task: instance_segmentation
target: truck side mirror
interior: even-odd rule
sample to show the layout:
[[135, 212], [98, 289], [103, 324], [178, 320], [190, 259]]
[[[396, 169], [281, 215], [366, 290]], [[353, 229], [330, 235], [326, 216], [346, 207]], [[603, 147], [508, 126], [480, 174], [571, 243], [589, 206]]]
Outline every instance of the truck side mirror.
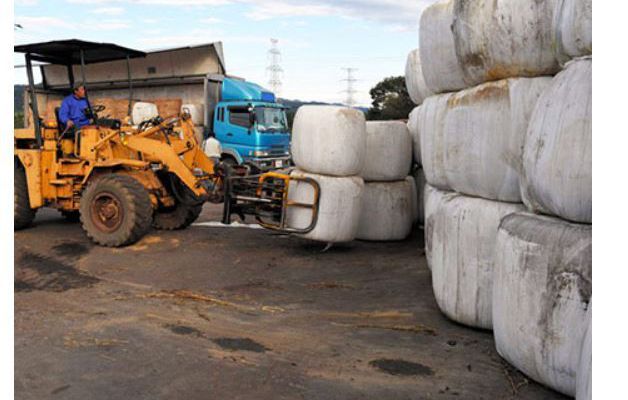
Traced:
[[253, 111], [249, 113], [249, 123], [251, 127], [255, 124], [256, 120], [256, 115]]

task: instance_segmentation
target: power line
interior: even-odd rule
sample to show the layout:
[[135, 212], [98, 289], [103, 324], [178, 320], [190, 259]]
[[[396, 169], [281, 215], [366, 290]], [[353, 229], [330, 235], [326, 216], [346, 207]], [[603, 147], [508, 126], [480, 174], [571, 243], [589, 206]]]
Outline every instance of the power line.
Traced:
[[345, 103], [347, 106], [352, 107], [356, 104], [355, 97], [354, 95], [358, 92], [355, 88], [355, 84], [358, 80], [354, 77], [354, 73], [359, 69], [355, 68], [352, 68], [346, 67], [348, 68], [341, 68], [347, 72], [347, 78], [340, 81], [345, 82], [347, 85], [345, 90], [342, 92], [346, 94]]
[[268, 52], [269, 65], [267, 68], [267, 73], [271, 76], [268, 82], [271, 88], [277, 97], [281, 91], [282, 87], [282, 82], [283, 70], [280, 65], [281, 59], [281, 53], [278, 47], [278, 39], [271, 38], [271, 47]]

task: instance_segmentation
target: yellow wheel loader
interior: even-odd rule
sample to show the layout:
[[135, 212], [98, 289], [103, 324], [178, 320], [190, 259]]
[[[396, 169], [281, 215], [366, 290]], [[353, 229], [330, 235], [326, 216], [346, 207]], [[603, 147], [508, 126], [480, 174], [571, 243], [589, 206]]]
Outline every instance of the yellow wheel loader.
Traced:
[[[84, 84], [86, 64], [125, 59], [143, 57], [144, 53], [115, 45], [74, 40], [67, 40], [16, 46], [15, 51], [25, 54], [29, 85], [27, 106], [31, 120], [28, 128], [14, 130], [14, 229], [27, 228], [34, 220], [37, 209], [44, 207], [56, 208], [69, 219], [80, 221], [87, 235], [97, 244], [113, 247], [129, 245], [144, 236], [151, 228], [171, 230], [186, 228], [199, 216], [204, 201], [224, 202], [224, 223], [231, 223], [231, 215], [253, 215], [262, 226], [275, 231], [305, 233], [313, 229], [317, 221], [319, 186], [315, 181], [306, 179], [304, 183], [312, 186], [314, 195], [310, 204], [296, 203], [289, 200], [290, 183], [296, 180], [288, 174], [272, 173], [250, 176], [245, 168], [229, 167], [205, 155], [197, 138], [189, 115], [185, 113], [164, 119], [156, 116], [135, 126], [125, 121], [98, 117], [105, 110], [103, 106], [88, 104], [86, 112], [91, 124], [80, 129], [67, 129], [57, 118], [46, 120], [40, 117], [37, 97], [51, 92], [44, 83], [35, 86], [32, 61], [67, 66], [69, 86], [74, 86], [74, 66], [79, 66]], [[300, 229], [291, 228], [286, 218], [288, 207], [311, 208], [312, 220], [310, 226]], [[133, 98], [131, 86], [128, 111], [130, 115]], [[55, 95], [68, 95], [70, 91], [62, 93], [55, 89]], [[131, 82], [131, 67], [127, 71]]]

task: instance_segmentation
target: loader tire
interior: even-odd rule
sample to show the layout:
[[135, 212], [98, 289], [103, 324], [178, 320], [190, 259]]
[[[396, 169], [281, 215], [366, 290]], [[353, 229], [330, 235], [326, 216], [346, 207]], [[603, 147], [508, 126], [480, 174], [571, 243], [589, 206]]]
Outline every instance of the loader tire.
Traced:
[[80, 218], [83, 228], [90, 239], [96, 243], [108, 247], [119, 247], [131, 244], [142, 238], [151, 229], [153, 211], [149, 195], [143, 186], [137, 181], [129, 176], [112, 174], [101, 178], [89, 184], [82, 196], [80, 208]]
[[157, 210], [155, 213], [153, 221], [153, 225], [156, 229], [163, 230], [177, 230], [186, 228], [196, 220], [202, 211], [202, 204], [200, 205], [189, 206], [178, 202], [177, 205], [171, 209]]
[[14, 230], [18, 230], [23, 229], [31, 225], [35, 217], [37, 209], [32, 209], [30, 206], [30, 202], [28, 193], [28, 189], [25, 170], [19, 166], [14, 166]]

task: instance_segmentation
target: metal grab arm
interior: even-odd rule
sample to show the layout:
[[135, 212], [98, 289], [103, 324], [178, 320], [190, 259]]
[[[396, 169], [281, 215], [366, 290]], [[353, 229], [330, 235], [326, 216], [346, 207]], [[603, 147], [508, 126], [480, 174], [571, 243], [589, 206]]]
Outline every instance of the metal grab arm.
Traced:
[[[230, 177], [225, 180], [225, 204], [223, 216], [223, 223], [227, 224], [231, 223], [231, 215], [252, 215], [262, 227], [279, 232], [305, 234], [312, 231], [316, 226], [318, 219], [320, 192], [320, 185], [314, 179], [306, 177], [297, 177], [274, 172], [270, 172], [258, 176], [240, 177]], [[308, 226], [304, 228], [298, 228], [290, 227], [287, 218], [288, 211], [291, 207], [306, 208], [312, 210], [312, 217]], [[296, 182], [311, 185], [314, 194], [312, 203], [305, 203], [289, 200], [290, 186]]]

